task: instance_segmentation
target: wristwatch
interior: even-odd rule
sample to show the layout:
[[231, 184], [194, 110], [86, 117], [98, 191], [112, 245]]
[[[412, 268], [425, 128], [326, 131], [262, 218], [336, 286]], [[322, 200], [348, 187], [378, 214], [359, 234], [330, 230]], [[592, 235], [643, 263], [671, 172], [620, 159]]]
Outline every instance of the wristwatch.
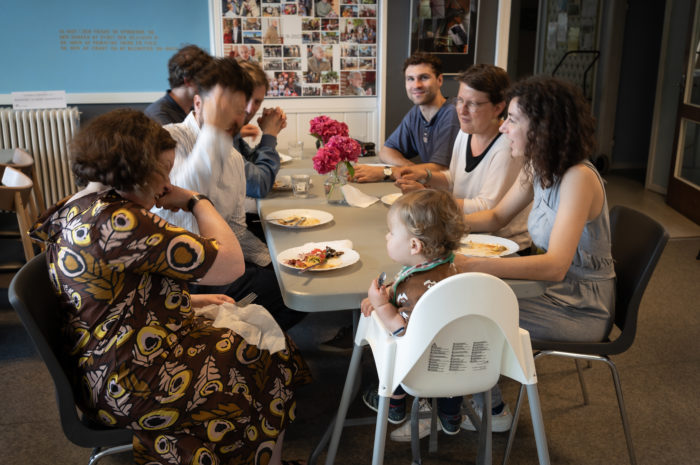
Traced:
[[388, 181], [390, 180], [392, 175], [392, 171], [391, 167], [387, 166], [386, 165], [383, 169], [384, 178], [383, 179], [384, 181]]
[[205, 195], [197, 193], [192, 196], [189, 200], [187, 204], [187, 211], [192, 212], [194, 207], [196, 203], [203, 199], [208, 200], [211, 204], [211, 200]]

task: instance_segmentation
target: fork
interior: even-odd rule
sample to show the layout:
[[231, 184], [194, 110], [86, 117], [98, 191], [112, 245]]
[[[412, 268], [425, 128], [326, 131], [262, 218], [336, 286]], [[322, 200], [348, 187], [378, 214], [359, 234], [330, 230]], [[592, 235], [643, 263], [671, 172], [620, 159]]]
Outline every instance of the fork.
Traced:
[[251, 292], [245, 296], [241, 299], [237, 301], [236, 301], [235, 305], [239, 307], [244, 307], [254, 302], [254, 301], [258, 296], [255, 292]]
[[298, 226], [306, 220], [306, 217], [303, 216], [299, 218], [290, 225], [291, 227], [295, 227]]

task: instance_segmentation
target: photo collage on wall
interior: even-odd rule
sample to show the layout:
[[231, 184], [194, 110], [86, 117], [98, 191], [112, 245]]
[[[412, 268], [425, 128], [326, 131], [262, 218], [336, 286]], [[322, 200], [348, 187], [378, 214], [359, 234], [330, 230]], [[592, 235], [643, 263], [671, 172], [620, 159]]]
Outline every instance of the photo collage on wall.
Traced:
[[377, 0], [222, 0], [222, 48], [224, 55], [257, 62], [267, 74], [270, 85], [267, 97], [320, 97], [343, 96], [373, 96], [376, 92], [377, 46]]

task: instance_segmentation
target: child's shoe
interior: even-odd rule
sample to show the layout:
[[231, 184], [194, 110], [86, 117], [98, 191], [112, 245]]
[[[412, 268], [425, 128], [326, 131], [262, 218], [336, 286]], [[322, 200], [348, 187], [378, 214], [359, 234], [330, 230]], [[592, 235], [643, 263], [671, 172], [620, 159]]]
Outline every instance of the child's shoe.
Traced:
[[448, 435], [455, 435], [459, 433], [460, 429], [460, 425], [462, 422], [462, 418], [461, 414], [449, 415], [438, 412], [438, 417], [442, 431]]
[[[397, 399], [390, 398], [389, 401], [390, 401], [388, 417], [388, 421], [393, 424], [400, 424], [405, 421], [406, 415], [405, 398]], [[362, 399], [365, 405], [377, 413], [378, 410], [379, 399], [378, 390], [378, 386], [374, 385], [363, 392]]]

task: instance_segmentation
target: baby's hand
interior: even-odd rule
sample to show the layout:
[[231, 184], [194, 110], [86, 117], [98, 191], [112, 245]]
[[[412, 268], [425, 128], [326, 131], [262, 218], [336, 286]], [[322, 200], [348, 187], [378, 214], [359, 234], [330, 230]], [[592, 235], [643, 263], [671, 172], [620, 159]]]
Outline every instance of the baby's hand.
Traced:
[[361, 303], [361, 310], [362, 314], [366, 317], [369, 317], [374, 309], [374, 308], [369, 300], [369, 298], [364, 298]]
[[389, 302], [389, 296], [387, 288], [383, 285], [379, 288], [377, 279], [374, 279], [372, 282], [368, 291], [368, 298], [370, 302], [374, 307], [378, 307], [385, 304]]

